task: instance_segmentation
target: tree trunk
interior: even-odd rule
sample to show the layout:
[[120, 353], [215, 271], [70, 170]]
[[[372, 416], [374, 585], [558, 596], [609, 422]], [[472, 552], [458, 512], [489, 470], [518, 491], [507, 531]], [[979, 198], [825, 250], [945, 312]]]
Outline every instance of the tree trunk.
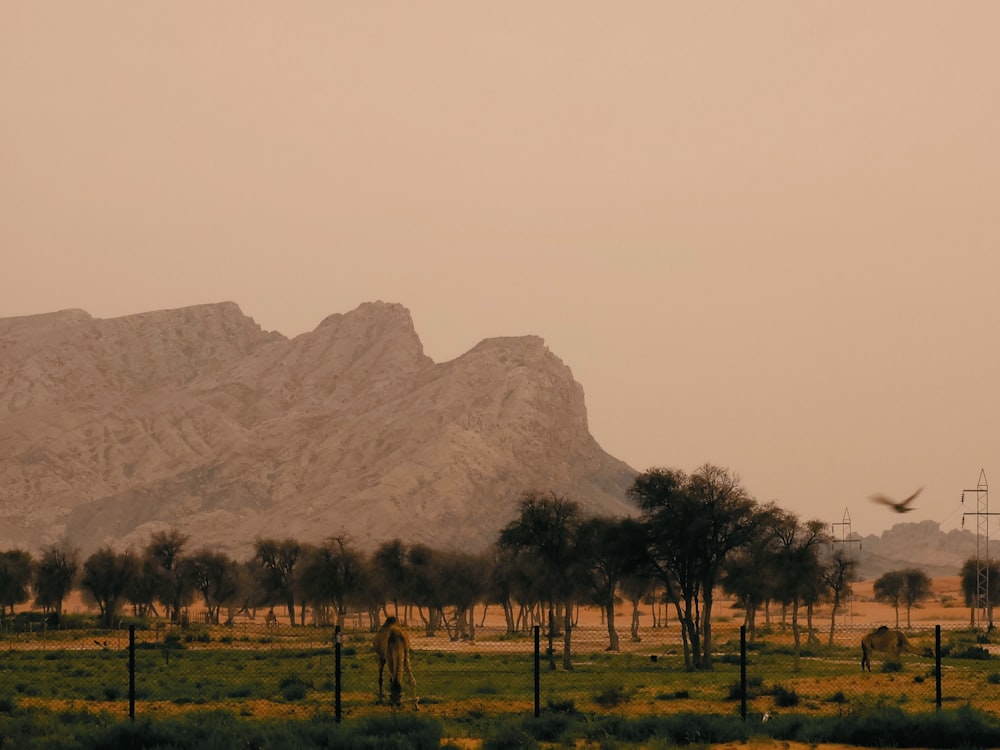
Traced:
[[563, 668], [566, 670], [573, 670], [571, 655], [571, 634], [573, 626], [573, 606], [571, 602], [566, 602], [564, 609], [564, 638], [563, 661]]
[[708, 584], [704, 593], [704, 602], [702, 626], [702, 651], [701, 668], [706, 669], [711, 669], [712, 665], [711, 657], [712, 649], [711, 614], [713, 603], [713, 597], [710, 583]]
[[631, 601], [633, 603], [630, 633], [632, 642], [640, 642], [641, 638], [639, 634], [640, 617], [639, 604], [640, 602], [638, 598]]
[[604, 609], [606, 613], [606, 617], [609, 640], [609, 644], [608, 651], [619, 651], [619, 637], [615, 628], [615, 604], [613, 592], [606, 601]]

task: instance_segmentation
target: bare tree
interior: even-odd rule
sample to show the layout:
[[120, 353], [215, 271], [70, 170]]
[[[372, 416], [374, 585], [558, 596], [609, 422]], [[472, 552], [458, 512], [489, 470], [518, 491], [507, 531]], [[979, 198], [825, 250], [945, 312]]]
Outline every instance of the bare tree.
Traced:
[[851, 584], [858, 579], [857, 564], [842, 548], [836, 550], [824, 566], [822, 572], [823, 580], [832, 604], [832, 608], [828, 643], [832, 645], [834, 641], [836, 619], [842, 604], [852, 592]]

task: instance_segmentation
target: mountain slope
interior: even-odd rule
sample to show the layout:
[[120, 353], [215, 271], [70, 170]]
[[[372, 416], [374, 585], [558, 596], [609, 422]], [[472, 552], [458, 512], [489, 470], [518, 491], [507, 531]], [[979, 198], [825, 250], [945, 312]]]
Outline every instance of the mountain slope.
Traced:
[[291, 339], [263, 331], [232, 302], [99, 320], [81, 311], [0, 320], [0, 381], [5, 383], [0, 412], [0, 546], [36, 547], [65, 534], [87, 552], [105, 544], [142, 546], [153, 531], [174, 526], [191, 535], [193, 546], [213, 546], [243, 556], [257, 535], [292, 536], [309, 542], [345, 532], [364, 548], [393, 537], [445, 546], [484, 547], [515, 513], [518, 498], [525, 489], [552, 489], [580, 502], [588, 512], [615, 515], [633, 512], [623, 495], [635, 472], [603, 451], [589, 434], [583, 391], [568, 368], [536, 337], [487, 339], [454, 361], [436, 364], [426, 356], [405, 307], [378, 302], [326, 319], [313, 331]]

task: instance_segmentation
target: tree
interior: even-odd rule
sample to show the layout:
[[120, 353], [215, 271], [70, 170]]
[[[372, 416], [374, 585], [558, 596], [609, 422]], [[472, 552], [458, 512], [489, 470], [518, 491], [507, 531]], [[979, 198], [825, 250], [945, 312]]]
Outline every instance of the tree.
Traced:
[[852, 594], [852, 583], [858, 579], [857, 562], [848, 556], [844, 549], [840, 548], [836, 550], [823, 567], [822, 575], [832, 606], [828, 644], [833, 645], [836, 619], [842, 603]]
[[317, 548], [311, 548], [305, 557], [300, 576], [303, 595], [309, 598], [320, 612], [332, 605], [339, 625], [343, 625], [343, 617], [348, 611], [347, 602], [359, 594], [365, 582], [365, 566], [363, 556], [351, 546], [345, 535], [328, 538], [323, 545]]
[[[802, 524], [794, 513], [783, 511], [774, 511], [769, 517], [777, 543], [776, 551], [780, 574], [778, 579], [782, 596], [781, 601], [791, 608], [793, 639], [796, 661], [800, 653], [801, 639], [798, 617], [800, 605], [813, 603], [818, 599], [822, 578], [818, 554], [821, 547], [830, 541], [826, 523], [815, 519]], [[811, 609], [809, 628], [811, 637]]]
[[970, 629], [975, 627], [975, 615], [977, 610], [986, 609], [988, 627], [992, 627], [993, 619], [993, 607], [1000, 604], [1000, 562], [994, 559], [984, 560], [980, 558], [973, 557], [966, 560], [960, 572], [961, 586], [965, 603], [970, 609]]
[[911, 628], [911, 609], [918, 603], [931, 597], [932, 593], [932, 582], [924, 571], [914, 568], [902, 570], [904, 583], [903, 592], [903, 603], [906, 608], [907, 622], [907, 627]]
[[756, 617], [761, 607], [767, 607], [768, 603], [778, 598], [781, 587], [782, 564], [779, 558], [779, 539], [775, 530], [783, 511], [772, 505], [765, 505], [760, 510], [759, 522], [754, 536], [748, 543], [728, 556], [724, 564], [721, 582], [723, 591], [735, 597], [745, 611], [744, 622], [751, 642], [756, 638]]
[[181, 565], [185, 568], [184, 575], [196, 591], [200, 593], [205, 604], [209, 621], [219, 624], [221, 607], [234, 601], [240, 592], [240, 566], [224, 553], [203, 549], [192, 557], [182, 561]]
[[[563, 668], [572, 670], [571, 647], [572, 613], [575, 573], [577, 560], [576, 535], [581, 521], [579, 504], [550, 492], [531, 491], [524, 494], [520, 502], [518, 517], [501, 530], [498, 540], [498, 547], [514, 550], [524, 555], [533, 556], [541, 565], [549, 608], [549, 633], [552, 638], [556, 630], [555, 613], [556, 603], [562, 607], [564, 626]], [[554, 659], [549, 665], [555, 668]]]
[[295, 607], [294, 578], [295, 567], [300, 551], [300, 544], [293, 539], [288, 538], [280, 541], [273, 539], [258, 538], [255, 542], [255, 554], [254, 559], [257, 564], [260, 577], [258, 581], [266, 604], [273, 606], [278, 603], [285, 603], [291, 625], [295, 626]]
[[591, 518], [583, 521], [578, 532], [577, 546], [581, 554], [580, 563], [586, 589], [595, 602], [604, 609], [609, 638], [608, 651], [618, 651], [620, 647], [615, 620], [615, 605], [620, 585], [631, 575], [636, 574], [647, 565], [645, 553], [646, 540], [643, 526], [634, 519]]
[[[444, 554], [441, 563], [444, 585], [443, 598], [449, 607], [455, 608], [451, 620], [445, 613], [444, 622], [452, 640], [465, 639], [475, 641], [475, 605], [483, 600], [488, 591], [490, 579], [490, 562], [486, 554], [475, 554], [463, 551], [451, 551]], [[452, 622], [455, 630], [451, 631]]]
[[93, 554], [84, 562], [81, 580], [81, 587], [85, 597], [97, 605], [100, 613], [99, 621], [104, 626], [110, 628], [132, 579], [136, 574], [137, 567], [135, 558], [127, 553], [117, 553], [109, 547], [103, 547]]
[[32, 576], [32, 559], [30, 554], [23, 550], [16, 549], [0, 552], [0, 621], [6, 621], [8, 607], [13, 617], [15, 605], [28, 601]]
[[649, 558], [658, 578], [663, 582], [681, 624], [686, 667], [690, 669], [711, 669], [711, 619], [714, 590], [727, 557], [753, 539], [759, 520], [757, 504], [742, 486], [738, 477], [725, 469], [705, 464], [689, 477], [683, 471], [654, 468], [638, 476], [627, 493], [639, 505], [646, 530]]
[[912, 568], [886, 572], [874, 582], [873, 589], [874, 598], [878, 601], [887, 603], [894, 607], [896, 614], [896, 627], [899, 628], [899, 611], [900, 605], [906, 607], [907, 617], [907, 627], [910, 627], [910, 611], [916, 603], [929, 597], [932, 591], [930, 579], [922, 570]]
[[399, 618], [399, 605], [401, 601], [405, 604], [409, 604], [406, 576], [406, 546], [398, 538], [384, 543], [377, 548], [373, 555], [371, 564], [378, 584], [388, 600], [394, 604], [394, 615]]
[[164, 616], [172, 622], [179, 622], [181, 608], [189, 604], [192, 598], [194, 589], [191, 581], [186, 574], [188, 570], [182, 563], [182, 552], [190, 537], [176, 530], [154, 532], [145, 550], [145, 555], [153, 564], [148, 573], [155, 578], [155, 591], [157, 599], [164, 604]]
[[35, 563], [34, 574], [35, 604], [43, 608], [43, 611], [54, 611], [57, 619], [61, 617], [63, 602], [72, 590], [79, 570], [79, 549], [70, 545], [66, 539], [44, 547], [39, 560]]

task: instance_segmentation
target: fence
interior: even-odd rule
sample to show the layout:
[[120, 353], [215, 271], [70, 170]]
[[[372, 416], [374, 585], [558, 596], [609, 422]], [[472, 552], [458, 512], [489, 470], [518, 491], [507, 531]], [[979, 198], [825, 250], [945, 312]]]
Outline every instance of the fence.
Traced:
[[[792, 628], [777, 623], [760, 627], [753, 641], [733, 622], [715, 625], [712, 670], [687, 671], [678, 623], [665, 627], [643, 628], [637, 641], [622, 633], [619, 651], [608, 651], [609, 635], [603, 623], [572, 627], [569, 664], [564, 663], [564, 634], [536, 628], [511, 635], [503, 626], [478, 626], [474, 640], [452, 640], [446, 633], [409, 628], [420, 710], [437, 715], [476, 716], [574, 710], [638, 715], [688, 712], [737, 715], [756, 720], [775, 713], [839, 714], [867, 707], [897, 706], [908, 712], [932, 711], [945, 705], [969, 705], [992, 713], [1000, 709], [1000, 666], [987, 634], [958, 627], [925, 626], [905, 631], [919, 652], [928, 647], [934, 656], [873, 654], [872, 672], [861, 672], [861, 639], [871, 627], [841, 627], [833, 634], [803, 631], [796, 649]], [[321, 712], [351, 718], [391, 709], [376, 703], [378, 684], [377, 663], [371, 651], [372, 635], [364, 623], [349, 620], [345, 630], [248, 622], [227, 626], [125, 626], [111, 630], [49, 630], [41, 626], [0, 632], [0, 709], [13, 704], [114, 713], [122, 718], [144, 715], [162, 716], [197, 708], [219, 708], [244, 716], [307, 716]], [[412, 710], [415, 695], [404, 693], [404, 710]]]
[[[474, 641], [451, 640], [446, 634], [409, 629], [417, 689], [404, 692], [404, 710], [418, 704], [421, 710], [446, 716], [520, 714], [575, 710], [642, 715], [688, 712], [740, 715], [756, 721], [775, 713], [841, 714], [861, 708], [896, 706], [915, 712], [964, 703], [990, 712], [1000, 708], [1000, 673], [993, 647], [981, 632], [937, 627], [906, 630], [911, 641], [935, 654], [873, 655], [872, 672], [861, 672], [861, 638], [871, 628], [841, 628], [830, 645], [828, 634], [803, 633], [797, 650], [791, 629], [775, 624], [758, 629], [756, 641], [747, 641], [745, 632], [733, 624], [716, 627], [712, 670], [686, 671], [680, 630], [676, 625], [645, 630], [639, 642], [623, 634], [619, 652], [608, 652], [608, 631], [601, 625], [572, 627], [569, 670], [563, 661], [563, 634], [536, 629], [510, 635], [503, 627], [478, 627]], [[379, 674], [368, 628], [331, 629], [242, 623], [231, 626], [149, 627], [126, 626], [115, 630], [39, 630], [3, 633], [0, 642], [0, 702], [106, 712], [122, 716], [167, 715], [195, 708], [219, 708], [244, 716], [306, 716], [320, 712], [349, 717], [391, 710], [376, 703]]]

